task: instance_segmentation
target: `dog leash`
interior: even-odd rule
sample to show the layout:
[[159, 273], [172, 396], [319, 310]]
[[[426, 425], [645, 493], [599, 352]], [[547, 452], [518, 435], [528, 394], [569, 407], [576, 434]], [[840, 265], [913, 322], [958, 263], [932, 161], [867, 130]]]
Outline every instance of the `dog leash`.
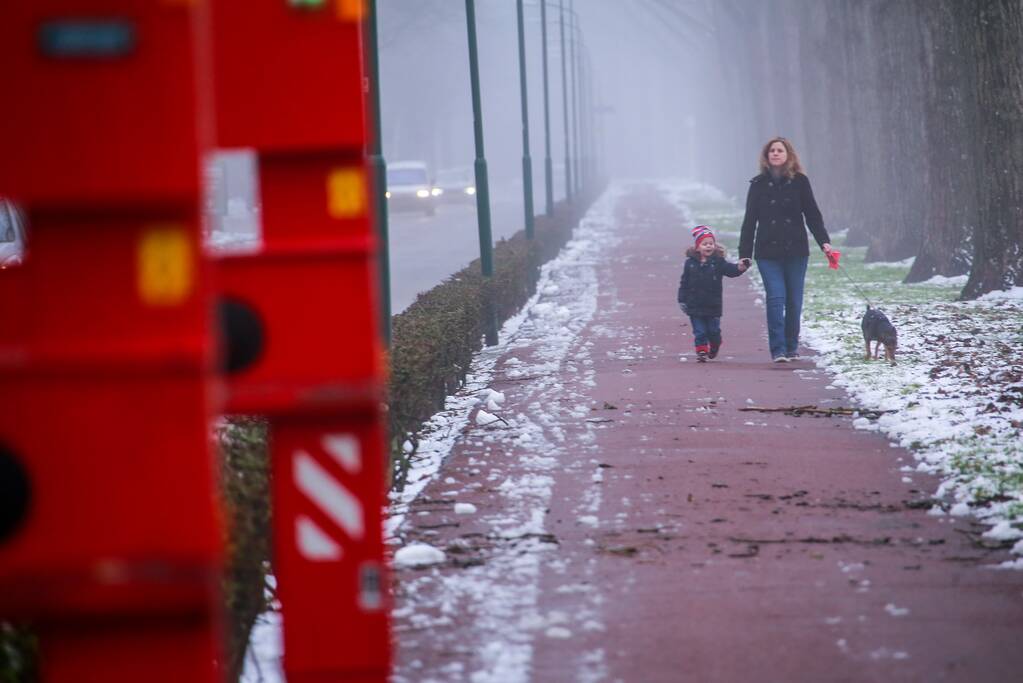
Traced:
[[[868, 307], [873, 307], [872, 303], [859, 287], [844, 267], [840, 265], [839, 260], [841, 252], [833, 251], [826, 256], [832, 269], [838, 270], [844, 274], [849, 281], [853, 288], [864, 300], [867, 303]], [[837, 254], [833, 260], [831, 254]]]

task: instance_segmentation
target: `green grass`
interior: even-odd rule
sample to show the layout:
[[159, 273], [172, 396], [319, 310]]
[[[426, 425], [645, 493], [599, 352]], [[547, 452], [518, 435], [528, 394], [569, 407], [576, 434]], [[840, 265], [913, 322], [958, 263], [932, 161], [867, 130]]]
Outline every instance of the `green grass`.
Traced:
[[[889, 404], [898, 410], [895, 420], [910, 421], [935, 409], [935, 432], [909, 435], [910, 448], [921, 458], [937, 465], [937, 472], [946, 482], [946, 491], [956, 499], [969, 501], [983, 517], [1005, 518], [1023, 525], [1023, 432], [998, 413], [972, 415], [986, 404], [1013, 408], [1013, 398], [1004, 398], [1023, 357], [1023, 331], [1018, 304], [974, 305], [957, 301], [962, 285], [958, 283], [901, 284], [911, 267], [907, 264], [866, 264], [866, 247], [849, 247], [841, 233], [832, 236], [834, 246], [841, 251], [842, 272], [829, 269], [825, 259], [812, 242], [804, 302], [803, 329], [824, 340], [821, 355], [831, 373], [869, 397], [870, 406]], [[897, 368], [865, 359], [859, 322], [866, 305], [866, 300], [885, 312], [900, 332]], [[742, 213], [718, 209], [695, 213], [695, 220], [712, 226], [734, 260]], [[957, 420], [961, 428], [954, 436], [940, 432], [942, 419]], [[901, 424], [888, 423], [881, 426], [897, 431]], [[749, 274], [761, 285], [756, 267]]]

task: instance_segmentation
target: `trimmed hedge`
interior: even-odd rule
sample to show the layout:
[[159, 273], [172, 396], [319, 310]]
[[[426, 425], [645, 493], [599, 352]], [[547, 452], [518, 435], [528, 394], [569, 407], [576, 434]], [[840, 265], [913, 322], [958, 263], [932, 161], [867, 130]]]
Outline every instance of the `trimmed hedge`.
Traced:
[[225, 508], [227, 527], [223, 592], [227, 617], [224, 658], [225, 680], [234, 681], [240, 677], [251, 630], [256, 620], [266, 609], [271, 590], [266, 581], [270, 565], [271, 513], [268, 436], [268, 426], [265, 419], [239, 416], [227, 419], [218, 426], [216, 433], [221, 462], [221, 490]]
[[7, 622], [0, 622], [0, 683], [29, 683], [38, 680], [37, 655], [38, 645], [36, 636], [30, 626], [24, 625], [17, 625]]

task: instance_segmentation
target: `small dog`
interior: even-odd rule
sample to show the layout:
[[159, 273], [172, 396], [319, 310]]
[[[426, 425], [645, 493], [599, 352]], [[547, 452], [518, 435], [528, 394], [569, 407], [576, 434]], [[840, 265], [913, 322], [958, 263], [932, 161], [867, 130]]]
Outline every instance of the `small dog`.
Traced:
[[873, 355], [873, 359], [878, 359], [880, 345], [884, 345], [886, 358], [892, 366], [896, 365], [895, 358], [897, 343], [897, 333], [895, 328], [887, 317], [880, 310], [871, 308], [868, 304], [866, 311], [861, 320], [861, 325], [866, 347], [866, 353], [865, 360], [871, 360], [871, 342], [875, 343]]

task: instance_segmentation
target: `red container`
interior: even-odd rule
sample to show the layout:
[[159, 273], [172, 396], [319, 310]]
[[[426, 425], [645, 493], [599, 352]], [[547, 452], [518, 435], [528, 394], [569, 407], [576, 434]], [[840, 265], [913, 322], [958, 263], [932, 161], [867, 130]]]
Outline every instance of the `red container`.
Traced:
[[0, 108], [0, 191], [27, 206], [30, 247], [24, 264], [0, 272], [0, 464], [3, 470], [0, 518], [0, 617], [32, 617], [39, 630], [43, 680], [215, 681], [219, 631], [220, 528], [210, 444], [212, 369], [209, 272], [201, 254], [198, 216], [200, 149], [193, 9], [190, 2], [139, 0], [37, 0], [0, 6], [0, 63], [9, 105]]
[[190, 205], [199, 188], [195, 74], [191, 49], [194, 24], [189, 2], [165, 0], [34, 0], [30, 2], [3, 2], [0, 28], [0, 70], [7, 105], [0, 114], [0, 189], [24, 202], [78, 207], [120, 205], [130, 202], [179, 202]]
[[376, 258], [365, 150], [367, 139], [363, 85], [360, 0], [342, 0], [301, 7], [283, 0], [212, 0], [205, 22], [214, 108], [210, 126], [218, 146], [256, 149], [262, 202], [263, 246], [259, 253], [217, 260], [222, 310], [228, 310], [228, 410], [270, 415], [273, 472], [274, 566], [283, 613], [285, 671], [289, 681], [386, 680], [390, 665], [390, 640], [381, 516], [385, 502], [382, 398], [385, 382], [377, 300]]
[[359, 152], [365, 142], [365, 116], [361, 44], [361, 0], [325, 0], [316, 7], [302, 7], [288, 0], [251, 0], [247, 1], [209, 0], [204, 30], [211, 39], [207, 54], [214, 80], [213, 102], [217, 147], [253, 147], [265, 152], [321, 151], [325, 149], [348, 149]]

